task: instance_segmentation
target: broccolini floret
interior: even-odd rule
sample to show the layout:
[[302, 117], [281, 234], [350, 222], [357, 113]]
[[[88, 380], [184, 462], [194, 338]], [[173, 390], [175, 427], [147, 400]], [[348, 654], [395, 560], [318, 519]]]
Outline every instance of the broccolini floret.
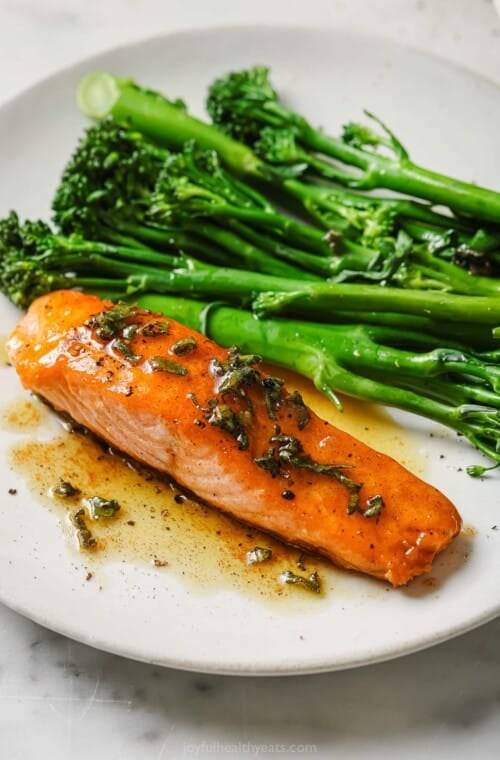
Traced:
[[207, 99], [207, 109], [214, 123], [228, 134], [250, 145], [257, 143], [264, 128], [291, 130], [296, 143], [304, 153], [311, 154], [313, 161], [322, 161], [329, 167], [329, 158], [337, 162], [334, 179], [345, 186], [362, 190], [384, 188], [447, 206], [454, 212], [496, 224], [500, 224], [500, 193], [433, 172], [412, 162], [406, 149], [390, 129], [380, 119], [368, 112], [364, 112], [376, 129], [371, 126], [354, 123], [348, 124], [340, 137], [334, 137], [311, 125], [305, 117], [286, 106], [271, 83], [268, 68], [258, 66], [250, 69], [226, 74], [211, 84]]

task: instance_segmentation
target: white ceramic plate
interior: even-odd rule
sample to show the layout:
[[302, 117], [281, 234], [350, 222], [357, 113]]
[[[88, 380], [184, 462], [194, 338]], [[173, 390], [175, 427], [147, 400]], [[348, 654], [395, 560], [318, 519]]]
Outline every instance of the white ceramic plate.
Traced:
[[[339, 571], [325, 603], [302, 599], [296, 608], [261, 603], [238, 592], [198, 594], [173, 577], [138, 562], [110, 564], [102, 570], [101, 583], [84, 583], [81, 562], [69, 548], [56, 516], [42, 507], [7, 464], [8, 450], [17, 434], [0, 430], [0, 527], [0, 600], [47, 627], [89, 644], [133, 658], [186, 669], [225, 673], [301, 673], [349, 667], [394, 657], [441, 641], [495, 617], [500, 610], [500, 529], [500, 501], [498, 476], [474, 481], [459, 470], [481, 458], [451, 433], [408, 415], [394, 415], [406, 426], [419, 451], [425, 478], [443, 490], [455, 502], [471, 530], [448, 555], [437, 561], [432, 583], [418, 581], [405, 590], [390, 591], [384, 585]], [[205, 85], [222, 72], [257, 63], [269, 64], [280, 92], [318, 123], [335, 130], [367, 108], [383, 118], [406, 143], [414, 159], [431, 167], [492, 186], [498, 186], [500, 93], [493, 85], [453, 66], [388, 42], [331, 31], [242, 28], [181, 33], [105, 53], [42, 82], [4, 107], [0, 114], [0, 214], [14, 207], [26, 215], [47, 215], [50, 199], [62, 168], [84, 123], [74, 104], [75, 84], [88, 69], [106, 69], [186, 99], [194, 113], [202, 115]], [[3, 400], [19, 398], [20, 389], [12, 369], [0, 368]], [[6, 333], [17, 317], [14, 309], [1, 300], [1, 332]], [[12, 486], [19, 490], [15, 500], [6, 493]]]

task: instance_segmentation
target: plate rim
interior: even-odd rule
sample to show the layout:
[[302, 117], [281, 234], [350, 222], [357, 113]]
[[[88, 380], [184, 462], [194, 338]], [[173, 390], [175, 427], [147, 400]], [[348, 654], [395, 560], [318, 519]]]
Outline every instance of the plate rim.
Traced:
[[317, 23], [300, 24], [296, 22], [279, 24], [253, 23], [235, 23], [181, 27], [174, 30], [140, 36], [127, 42], [115, 44], [108, 48], [104, 47], [95, 52], [80, 57], [69, 64], [60, 66], [19, 89], [4, 100], [0, 101], [0, 118], [1, 111], [38, 88], [48, 83], [62, 74], [69, 73], [87, 63], [102, 56], [115, 54], [132, 48], [154, 43], [167, 38], [188, 37], [194, 34], [216, 34], [222, 32], [234, 33], [239, 32], [265, 32], [280, 33], [287, 32], [314, 33], [322, 36], [341, 35], [383, 43], [427, 60], [431, 60], [442, 66], [460, 71], [463, 75], [479, 80], [500, 92], [500, 82], [482, 73], [474, 71], [464, 64], [449, 59], [435, 51], [426, 51], [415, 45], [409, 45], [379, 33], [375, 34], [357, 30], [348, 25], [342, 24], [326, 26], [321, 26]]

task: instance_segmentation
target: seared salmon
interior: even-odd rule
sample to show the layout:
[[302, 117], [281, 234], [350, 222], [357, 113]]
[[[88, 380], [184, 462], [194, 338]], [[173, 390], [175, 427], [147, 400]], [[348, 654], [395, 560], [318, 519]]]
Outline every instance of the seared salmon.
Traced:
[[167, 474], [207, 503], [301, 548], [324, 555], [337, 565], [362, 572], [399, 586], [430, 570], [434, 556], [444, 550], [461, 529], [461, 519], [454, 505], [441, 493], [412, 474], [400, 464], [319, 418], [305, 406], [299, 394], [286, 389], [282, 381], [260, 371], [258, 357], [240, 355], [236, 349], [223, 349], [204, 336], [164, 316], [131, 306], [102, 301], [96, 297], [66, 290], [54, 292], [35, 301], [9, 337], [6, 349], [23, 385], [127, 455]]

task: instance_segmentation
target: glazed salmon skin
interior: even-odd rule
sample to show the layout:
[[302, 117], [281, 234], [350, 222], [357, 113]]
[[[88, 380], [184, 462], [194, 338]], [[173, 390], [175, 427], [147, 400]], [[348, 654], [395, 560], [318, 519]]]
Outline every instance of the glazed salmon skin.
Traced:
[[327, 557], [335, 564], [380, 578], [397, 587], [430, 570], [434, 556], [446, 548], [461, 529], [461, 516], [446, 497], [393, 460], [326, 422], [306, 407], [298, 393], [288, 391], [280, 380], [260, 372], [257, 357], [240, 356], [236, 349], [225, 350], [204, 336], [161, 315], [129, 306], [117, 305], [74, 291], [56, 291], [35, 301], [7, 340], [7, 351], [23, 385], [124, 453], [167, 474], [207, 503], [292, 544]]

